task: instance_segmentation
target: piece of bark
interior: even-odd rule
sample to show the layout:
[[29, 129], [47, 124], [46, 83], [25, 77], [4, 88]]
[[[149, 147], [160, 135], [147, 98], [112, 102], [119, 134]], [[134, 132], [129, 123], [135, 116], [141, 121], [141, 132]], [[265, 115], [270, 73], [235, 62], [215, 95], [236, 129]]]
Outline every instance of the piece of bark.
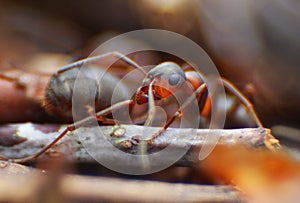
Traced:
[[39, 122], [43, 119], [50, 120], [50, 118], [45, 111], [42, 106], [44, 94], [44, 90], [48, 81], [50, 77], [50, 74], [34, 73], [27, 71], [16, 69], [11, 69], [7, 70], [2, 70], [0, 74], [0, 124], [4, 123], [17, 122], [21, 122], [30, 121]]
[[[117, 126], [104, 126], [89, 128], [82, 127], [66, 135], [50, 152], [56, 152], [64, 154], [65, 158], [72, 161], [83, 162], [96, 162], [90, 155], [93, 151], [93, 156], [100, 157], [108, 161], [113, 160], [118, 156], [120, 150], [112, 150], [112, 143], [118, 148], [127, 153], [135, 155], [141, 153], [140, 148], [141, 140], [149, 138], [157, 131], [162, 128], [150, 127], [146, 127], [134, 125], [121, 125]], [[270, 133], [270, 130], [262, 128], [251, 128], [227, 130], [221, 129], [186, 129], [170, 128], [155, 140], [154, 144], [148, 144], [147, 153], [157, 152], [172, 143], [174, 148], [181, 149], [184, 147], [190, 147], [188, 151], [178, 160], [177, 164], [182, 165], [190, 165], [198, 161], [198, 157], [194, 149], [215, 144], [228, 146], [235, 145], [244, 145], [250, 147], [269, 147], [278, 146], [277, 140], [274, 139]], [[29, 156], [34, 154], [40, 150], [46, 145], [55, 139], [65, 126], [56, 126], [39, 125], [29, 123], [25, 124], [9, 125], [16, 127], [16, 133], [11, 135], [12, 140], [17, 136], [27, 140], [19, 144], [9, 147], [0, 146], [0, 155], [9, 158], [17, 158]], [[59, 133], [55, 130], [61, 127]], [[53, 153], [46, 153], [46, 157]], [[167, 161], [168, 157], [164, 157], [166, 160], [161, 161]], [[0, 128], [7, 128], [7, 126], [3, 126]], [[86, 148], [91, 153], [87, 153]]]
[[[148, 181], [105, 178], [97, 178], [77, 176], [68, 176], [63, 179], [62, 183], [63, 193], [67, 195], [72, 200], [84, 199], [84, 197], [89, 197], [89, 199], [96, 201], [101, 200], [105, 200], [109, 202], [240, 202], [241, 198], [238, 192], [234, 190], [231, 186], [214, 186], [189, 184]], [[81, 188], [89, 188], [88, 190]]]
[[17, 164], [0, 161], [0, 173], [1, 177], [0, 186], [0, 202], [22, 202], [26, 201], [45, 202], [52, 200], [64, 202], [99, 202], [103, 201], [108, 202], [240, 202], [242, 198], [241, 194], [230, 186], [221, 186], [172, 183], [144, 180], [135, 180], [114, 178], [68, 175], [51, 171], [44, 173], [38, 170], [30, 168]]

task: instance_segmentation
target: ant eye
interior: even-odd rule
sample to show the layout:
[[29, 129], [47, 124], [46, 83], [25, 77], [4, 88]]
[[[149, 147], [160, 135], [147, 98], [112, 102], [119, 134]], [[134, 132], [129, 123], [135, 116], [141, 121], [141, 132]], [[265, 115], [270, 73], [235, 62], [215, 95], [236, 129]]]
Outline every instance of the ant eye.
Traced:
[[180, 75], [176, 74], [172, 74], [171, 76], [170, 74], [169, 80], [169, 84], [173, 86], [177, 85], [180, 80]]

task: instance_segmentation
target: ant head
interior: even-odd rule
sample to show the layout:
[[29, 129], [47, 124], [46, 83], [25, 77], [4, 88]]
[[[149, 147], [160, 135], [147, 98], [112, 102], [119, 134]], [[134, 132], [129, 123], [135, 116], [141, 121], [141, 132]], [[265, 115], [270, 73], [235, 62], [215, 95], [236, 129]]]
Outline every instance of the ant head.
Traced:
[[148, 100], [148, 91], [150, 83], [152, 83], [153, 87], [153, 92], [154, 98], [155, 100], [159, 100], [163, 98], [166, 98], [174, 94], [182, 85], [186, 83], [186, 79], [184, 71], [176, 63], [170, 62], [165, 62], [158, 65], [149, 71], [146, 77], [143, 81], [141, 88], [137, 91], [136, 96], [136, 101], [138, 104], [142, 104], [147, 102]]

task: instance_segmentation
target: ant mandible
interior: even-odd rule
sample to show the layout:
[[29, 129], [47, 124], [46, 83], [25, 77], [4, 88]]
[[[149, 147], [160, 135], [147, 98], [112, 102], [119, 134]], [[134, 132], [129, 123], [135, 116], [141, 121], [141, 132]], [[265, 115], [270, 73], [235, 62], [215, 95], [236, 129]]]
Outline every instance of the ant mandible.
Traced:
[[[156, 66], [147, 73], [146, 73], [142, 67], [132, 60], [119, 52], [110, 52], [98, 56], [90, 57], [84, 59], [65, 66], [57, 71], [50, 80], [46, 89], [46, 100], [45, 98], [46, 107], [52, 111], [60, 112], [64, 110], [59, 102], [63, 102], [65, 104], [64, 108], [71, 109], [72, 96], [74, 81], [65, 83], [66, 78], [70, 80], [70, 77], [61, 77], [63, 76], [73, 69], [78, 68], [86, 64], [95, 62], [111, 56], [116, 57], [131, 66], [142, 72], [145, 76], [141, 85], [131, 99], [119, 102], [100, 110], [93, 115], [88, 116], [78, 121], [67, 126], [58, 136], [58, 137], [36, 154], [27, 157], [16, 159], [9, 159], [9, 161], [17, 163], [22, 163], [34, 160], [43, 154], [52, 147], [69, 132], [75, 131], [76, 127], [82, 126], [96, 118], [97, 121], [107, 121], [106, 116], [114, 111], [128, 106], [131, 108], [137, 105], [148, 103], [149, 107], [149, 114], [146, 123], [149, 123], [149, 120], [153, 119], [154, 114], [152, 113], [154, 101], [166, 99], [167, 98], [174, 94], [183, 83], [187, 83], [193, 90], [194, 96], [188, 98], [167, 121], [164, 125], [161, 130], [154, 134], [147, 142], [151, 143], [167, 129], [174, 121], [178, 117], [182, 117], [182, 110], [188, 106], [195, 98], [199, 101], [205, 99], [200, 108], [200, 114], [203, 116], [209, 116], [210, 106], [206, 104], [210, 103], [210, 99], [205, 92], [207, 92], [207, 85], [203, 80], [203, 76], [199, 71], [184, 70], [177, 64], [173, 62], [164, 62]], [[217, 81], [238, 98], [240, 102], [244, 105], [258, 127], [262, 127], [262, 124], [250, 101], [230, 82], [223, 78], [221, 78]], [[95, 88], [101, 88], [99, 85]]]

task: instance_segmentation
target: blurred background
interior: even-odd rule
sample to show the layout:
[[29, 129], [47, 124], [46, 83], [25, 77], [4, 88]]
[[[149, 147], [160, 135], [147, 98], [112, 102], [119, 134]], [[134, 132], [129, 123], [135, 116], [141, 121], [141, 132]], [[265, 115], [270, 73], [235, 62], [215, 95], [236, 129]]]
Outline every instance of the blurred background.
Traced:
[[[44, 89], [50, 77], [59, 67], [87, 56], [103, 42], [119, 34], [134, 30], [152, 28], [169, 30], [186, 36], [201, 46], [209, 55], [216, 65], [221, 75], [230, 80], [251, 99], [265, 127], [272, 128], [273, 133], [283, 145], [290, 147], [296, 159], [300, 161], [300, 106], [300, 1], [294, 0], [131, 0], [45, 0], [41, 1], [27, 0], [0, 0], [0, 124], [32, 121], [33, 122], [47, 122], [51, 119], [41, 106], [44, 96]], [[193, 182], [205, 184], [220, 183], [229, 183], [221, 179], [214, 183], [211, 179], [225, 176], [231, 179], [243, 177], [240, 182], [234, 182], [239, 189], [246, 185], [259, 196], [264, 186], [271, 190], [265, 195], [279, 202], [292, 202], [276, 196], [290, 196], [294, 201], [299, 199], [299, 181], [293, 174], [299, 175], [299, 164], [286, 157], [276, 153], [264, 155], [258, 151], [258, 160], [254, 153], [231, 148], [226, 152], [216, 152], [218, 156], [210, 159], [198, 168], [186, 167], [171, 167], [161, 172], [146, 177], [146, 179], [177, 182]], [[51, 193], [58, 190], [58, 180], [62, 171], [78, 171], [82, 174], [114, 176], [121, 176], [99, 165], [85, 164], [73, 167], [63, 160], [56, 160], [54, 150], [54, 161], [39, 162], [38, 168], [55, 171], [38, 186], [39, 197], [57, 202], [60, 193]], [[131, 58], [141, 65], [155, 64], [167, 60], [181, 61], [179, 59], [158, 53], [134, 53]], [[129, 50], [133, 43], [143, 44], [132, 39], [112, 46], [116, 51]], [[2, 181], [4, 190], [9, 183], [16, 183], [23, 188], [7, 193], [14, 198], [24, 188], [17, 176], [11, 181]], [[282, 185], [285, 175], [292, 185]], [[90, 191], [93, 187], [82, 187], [81, 183], [78, 191], [85, 190]], [[32, 180], [39, 180], [31, 177], [25, 181], [29, 188]], [[124, 187], [119, 191], [130, 190], [130, 187]], [[71, 188], [69, 182], [63, 188]], [[260, 184], [267, 180], [264, 176], [268, 177], [267, 184]], [[110, 180], [104, 183], [105, 189]], [[155, 197], [158, 188], [151, 196]], [[1, 169], [7, 167], [2, 164]], [[5, 133], [12, 135], [11, 131]], [[21, 197], [20, 202], [25, 200]], [[291, 190], [294, 195], [290, 195]]]
[[[138, 29], [151, 28], [170, 30], [186, 36], [202, 46], [214, 61], [223, 76], [233, 81], [241, 90], [245, 90], [247, 85], [251, 85], [252, 100], [264, 124], [268, 127], [282, 125], [300, 128], [300, 80], [300, 15], [300, 2], [293, 0], [226, 0], [220, 1], [204, 0], [200, 1], [188, 0], [101, 0], [79, 0], [75, 1], [65, 0], [24, 1], [18, 0], [12, 1], [1, 0], [0, 5], [0, 69], [4, 70], [8, 68], [34, 69], [51, 73], [51, 67], [57, 67], [64, 64], [73, 59], [81, 58], [87, 55], [102, 42], [118, 34]], [[125, 41], [123, 45], [116, 45], [117, 52], [122, 50], [122, 46], [130, 46], [130, 42]], [[39, 60], [45, 56], [48, 62], [37, 60], [37, 55]]]

